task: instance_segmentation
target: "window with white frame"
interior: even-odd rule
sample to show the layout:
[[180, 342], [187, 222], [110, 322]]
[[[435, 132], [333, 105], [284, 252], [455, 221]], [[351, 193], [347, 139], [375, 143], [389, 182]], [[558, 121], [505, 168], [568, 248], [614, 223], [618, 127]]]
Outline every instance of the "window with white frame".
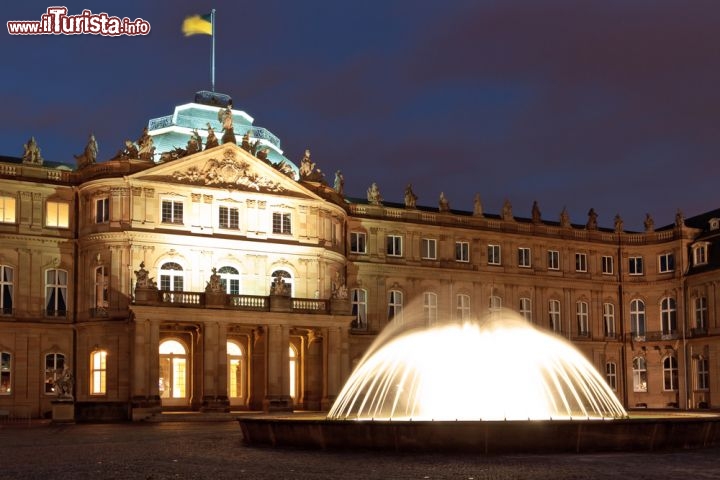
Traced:
[[65, 228], [69, 228], [69, 202], [46, 201], [46, 220], [45, 225], [48, 227]]
[[67, 312], [67, 295], [68, 275], [67, 271], [58, 269], [50, 269], [46, 271], [46, 280], [45, 284], [46, 290], [46, 315], [51, 316], [65, 316]]
[[239, 208], [235, 207], [221, 206], [220, 205], [218, 209], [218, 224], [219, 228], [228, 229], [239, 229]]
[[4, 315], [9, 315], [13, 314], [14, 284], [14, 271], [13, 267], [5, 265], [0, 265], [0, 311]]
[[12, 392], [12, 353], [5, 351], [0, 351], [0, 395], [10, 395]]
[[240, 292], [240, 273], [238, 269], [234, 267], [226, 265], [218, 269], [217, 272], [220, 277], [220, 281], [224, 292], [231, 295], [238, 295]]
[[456, 305], [457, 317], [462, 320], [469, 319], [471, 312], [470, 300], [470, 296], [465, 294], [457, 294], [456, 297]]
[[390, 290], [388, 293], [388, 321], [394, 320], [402, 321], [403, 301], [403, 292], [396, 290]]
[[291, 214], [286, 212], [273, 212], [272, 217], [273, 227], [273, 234], [285, 234], [289, 235], [292, 234], [291, 225]]
[[547, 254], [548, 263], [547, 268], [550, 270], [560, 270], [560, 252], [555, 250], [548, 250]]
[[62, 375], [66, 366], [65, 361], [65, 355], [61, 353], [50, 353], [45, 355], [45, 369], [44, 392], [46, 394], [56, 394], [55, 387], [56, 382]]
[[109, 305], [109, 269], [105, 266], [99, 266], [95, 268], [94, 285], [94, 296], [93, 307], [96, 313], [105, 311]]
[[10, 196], [0, 195], [0, 223], [16, 223], [16, 198]]
[[352, 325], [353, 329], [363, 330], [367, 330], [367, 291], [363, 289], [356, 289], [351, 290], [352, 314], [354, 318]]
[[358, 254], [367, 254], [367, 236], [365, 232], [350, 232], [350, 252]]
[[662, 336], [671, 336], [677, 334], [677, 321], [676, 300], [671, 297], [666, 297], [661, 300], [661, 320]]
[[694, 245], [692, 250], [693, 254], [693, 266], [703, 265], [707, 264], [707, 244], [703, 243], [701, 244]]
[[90, 364], [90, 395], [104, 395], [107, 390], [106, 380], [107, 368], [107, 352], [104, 350], [96, 350], [91, 353]]
[[664, 253], [659, 256], [659, 272], [664, 273], [673, 272], [675, 269], [675, 261], [673, 253]]
[[607, 362], [605, 366], [606, 376], [606, 380], [608, 384], [613, 391], [617, 391], [617, 368], [615, 362]]
[[616, 334], [615, 323], [615, 305], [611, 303], [603, 303], [603, 316], [604, 334], [606, 338], [614, 338]]
[[707, 299], [705, 296], [701, 296], [694, 299], [694, 306], [695, 328], [701, 330], [707, 330], [707, 313], [708, 315]]
[[645, 303], [641, 300], [635, 299], [630, 302], [630, 314], [631, 332], [633, 337], [641, 339], [645, 337], [646, 328], [645, 321]]
[[386, 238], [386, 255], [391, 256], [402, 257], [402, 236], [398, 235], [388, 235]]
[[581, 253], [577, 252], [579, 253], [575, 253], [575, 268], [576, 272], [587, 272], [587, 254], [585, 253]]
[[644, 271], [643, 266], [643, 258], [640, 256], [630, 256], [629, 259], [629, 269], [628, 271], [629, 275], [643, 275]]
[[696, 390], [709, 390], [709, 382], [710, 378], [709, 373], [709, 362], [707, 358], [701, 357], [695, 358], [696, 380]]
[[95, 204], [95, 223], [105, 223], [109, 222], [109, 215], [110, 201], [109, 197], [105, 197], [96, 199]]
[[498, 312], [502, 309], [502, 301], [501, 297], [496, 295], [492, 295], [489, 299], [489, 313]]
[[422, 238], [420, 243], [421, 249], [421, 258], [428, 260], [437, 260], [437, 240], [429, 238]]
[[560, 301], [556, 300], [550, 300], [548, 306], [549, 321], [549, 325], [551, 330], [558, 333], [562, 331], [561, 318]]
[[530, 248], [524, 247], [520, 247], [518, 250], [518, 266], [520, 267], [527, 268], [531, 267], [531, 252]]
[[457, 262], [469, 262], [470, 260], [469, 256], [470, 256], [469, 242], [458, 241], [455, 245], [455, 258]]
[[175, 262], [166, 262], [160, 266], [160, 289], [168, 291], [184, 291], [184, 274], [183, 267], [179, 264]]
[[578, 336], [589, 336], [589, 310], [588, 303], [584, 301], [577, 301], [576, 304], [576, 317], [578, 329]]
[[161, 205], [161, 223], [183, 224], [183, 202], [179, 201], [167, 200], [162, 200]]
[[532, 322], [532, 303], [530, 298], [526, 297], [520, 297], [519, 311], [520, 313], [528, 322]]
[[614, 260], [612, 256], [602, 256], [602, 274], [608, 275], [612, 275], [614, 272]]
[[247, 379], [246, 370], [247, 370], [244, 349], [240, 343], [233, 341], [226, 341], [227, 372], [228, 386], [227, 392], [231, 403], [238, 403], [239, 400], [245, 397]]
[[673, 356], [668, 356], [663, 359], [663, 390], [668, 391], [673, 391], [678, 389], [678, 366], [676, 358]]
[[487, 249], [488, 253], [488, 265], [501, 265], [501, 249], [500, 245], [489, 244]]
[[437, 294], [433, 292], [424, 292], [423, 297], [423, 308], [424, 316], [425, 320], [428, 325], [434, 325], [437, 321], [438, 305]]
[[632, 365], [633, 381], [633, 392], [647, 392], [647, 369], [646, 360], [643, 356], [633, 357]]

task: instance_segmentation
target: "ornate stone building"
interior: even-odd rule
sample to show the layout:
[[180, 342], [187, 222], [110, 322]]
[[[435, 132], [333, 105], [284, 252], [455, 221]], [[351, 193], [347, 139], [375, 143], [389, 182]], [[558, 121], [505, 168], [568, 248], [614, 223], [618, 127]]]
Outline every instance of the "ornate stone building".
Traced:
[[326, 410], [371, 342], [391, 319], [420, 314], [428, 323], [482, 315], [505, 306], [519, 311], [530, 321], [569, 339], [589, 357], [627, 407], [720, 408], [720, 291], [720, 210], [655, 228], [650, 217], [643, 233], [626, 232], [619, 217], [612, 229], [599, 227], [592, 209], [585, 224], [572, 224], [564, 211], [555, 220], [543, 219], [536, 202], [527, 218], [516, 216], [508, 201], [499, 215], [484, 212], [478, 196], [469, 211], [457, 210], [443, 192], [436, 207], [419, 206], [409, 184], [403, 205], [383, 201], [378, 184], [369, 187], [367, 199], [345, 198], [341, 172], [330, 187], [307, 153], [297, 167], [283, 155], [279, 140], [242, 111], [233, 110], [228, 96], [200, 92], [193, 103], [177, 107], [173, 115], [152, 120], [136, 142], [128, 140], [116, 157], [97, 163], [97, 144], [92, 136], [75, 169], [43, 161], [34, 138], [27, 144], [23, 158], [0, 157], [0, 409], [19, 416], [49, 417], [62, 373], [72, 372], [76, 418], [80, 419], [141, 419], [162, 410]]

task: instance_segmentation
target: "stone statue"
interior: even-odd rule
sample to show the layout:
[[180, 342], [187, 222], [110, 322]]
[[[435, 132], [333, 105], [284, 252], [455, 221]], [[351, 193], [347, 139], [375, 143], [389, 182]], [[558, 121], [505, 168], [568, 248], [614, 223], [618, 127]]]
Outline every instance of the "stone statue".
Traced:
[[502, 209], [502, 216], [503, 220], [509, 221], [514, 219], [512, 211], [512, 206], [509, 200], [507, 198], [504, 202]]
[[480, 195], [479, 193], [476, 193], [474, 198], [473, 205], [473, 215], [476, 216], [482, 217], [483, 215], [483, 208]]
[[568, 228], [571, 226], [570, 220], [569, 218], [569, 214], [566, 207], [563, 207], [563, 209], [560, 214], [560, 223], [561, 227]]
[[675, 216], [675, 226], [678, 228], [684, 226], [684, 217], [680, 209], [678, 209]]
[[331, 288], [332, 290], [331, 294], [331, 298], [336, 299], [348, 299], [348, 291], [343, 277], [339, 272], [335, 271], [335, 278], [332, 282]]
[[217, 274], [217, 270], [214, 266], [211, 273], [210, 279], [207, 283], [205, 290], [206, 293], [223, 293], [223, 288], [220, 275]]
[[290, 289], [288, 284], [287, 284], [282, 276], [276, 276], [273, 281], [271, 285], [271, 289], [270, 294], [277, 296], [290, 296]]
[[374, 181], [367, 191], [367, 199], [370, 204], [376, 205], [380, 205], [382, 201], [382, 198], [377, 184]]
[[154, 153], [155, 149], [154, 144], [152, 137], [148, 133], [148, 129], [146, 126], [137, 142], [138, 148], [138, 158], [142, 160], [150, 161], [154, 161]]
[[299, 171], [301, 180], [306, 179], [310, 176], [315, 168], [315, 164], [310, 159], [311, 153], [309, 149], [306, 149], [303, 158], [301, 159]]
[[187, 143], [186, 152], [187, 155], [191, 155], [198, 152], [202, 150], [202, 143], [201, 138], [198, 143], [199, 135], [196, 128], [194, 129], [192, 134], [189, 139]]
[[588, 220], [586, 224], [586, 228], [589, 230], [597, 230], [598, 226], [597, 219], [598, 216], [594, 209], [595, 208], [591, 208], [588, 213]]
[[417, 196], [413, 191], [411, 182], [405, 188], [404, 198], [405, 208], [416, 208]]
[[537, 201], [534, 201], [532, 207], [531, 213], [532, 217], [532, 222], [537, 224], [542, 222], [541, 221], [541, 212], [539, 208], [539, 205]]
[[230, 103], [223, 109], [219, 109], [218, 114], [218, 121], [220, 121], [222, 125], [223, 130], [222, 143], [231, 143], [236, 144], [236, 139], [234, 133], [233, 120], [232, 113], [232, 109]]
[[444, 193], [445, 192], [441, 192], [439, 199], [439, 211], [442, 212], [449, 212], [450, 210], [449, 202]]
[[334, 185], [333, 187], [336, 192], [340, 195], [343, 195], [344, 191], [344, 177], [342, 174], [341, 170], [337, 170], [335, 173]]
[[615, 215], [614, 224], [615, 233], [622, 233], [623, 231], [623, 221], [619, 213]]
[[132, 141], [127, 138], [124, 142], [124, 148], [119, 151], [113, 159], [113, 160], [128, 159], [138, 159], [138, 149]]
[[205, 150], [207, 150], [211, 148], [217, 147], [219, 144], [218, 140], [210, 123], [207, 123], [207, 131], [208, 133], [205, 145]]
[[74, 155], [78, 162], [78, 167], [81, 168], [95, 163], [97, 158], [98, 150], [98, 146], [95, 138], [93, 134], [90, 134], [88, 141], [84, 150], [82, 154], [78, 155]]
[[140, 269], [133, 272], [136, 276], [136, 288], [156, 288], [156, 284], [152, 277], [149, 277], [149, 272], [144, 268], [145, 266], [144, 262], [140, 262]]
[[241, 142], [241, 148], [249, 152], [254, 153], [252, 152], [251, 151], [251, 145], [250, 141], [251, 131], [252, 130], [248, 129], [243, 136]]
[[654, 232], [654, 221], [650, 214], [646, 212], [646, 218], [645, 216], [644, 224], [645, 232]]
[[59, 399], [73, 400], [73, 385], [74, 381], [72, 373], [69, 368], [65, 367], [62, 374], [54, 380], [54, 390], [56, 394]]
[[28, 142], [24, 146], [24, 151], [22, 159], [23, 164], [29, 164], [42, 165], [44, 160], [41, 155], [40, 149], [39, 148], [34, 137], [31, 137]]

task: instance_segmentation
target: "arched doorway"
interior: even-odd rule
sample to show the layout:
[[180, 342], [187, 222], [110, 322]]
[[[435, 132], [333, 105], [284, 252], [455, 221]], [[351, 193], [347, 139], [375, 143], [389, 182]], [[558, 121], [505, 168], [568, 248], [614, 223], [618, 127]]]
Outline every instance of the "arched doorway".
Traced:
[[246, 356], [242, 345], [233, 341], [228, 341], [226, 346], [227, 352], [228, 393], [228, 396], [231, 406], [245, 406], [247, 398], [247, 365], [245, 360]]
[[293, 345], [289, 345], [289, 392], [294, 404], [297, 403], [299, 399], [299, 361], [297, 349]]
[[189, 399], [189, 380], [188, 355], [186, 346], [178, 340], [172, 339], [168, 339], [160, 343], [159, 349], [160, 367], [159, 387], [161, 400], [163, 407], [168, 406], [184, 406], [188, 405]]

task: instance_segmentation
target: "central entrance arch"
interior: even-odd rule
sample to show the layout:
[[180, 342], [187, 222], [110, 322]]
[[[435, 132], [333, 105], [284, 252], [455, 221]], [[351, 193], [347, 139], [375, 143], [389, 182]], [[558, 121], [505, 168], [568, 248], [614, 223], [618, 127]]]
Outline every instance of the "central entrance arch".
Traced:
[[178, 406], [186, 406], [189, 404], [190, 392], [188, 378], [189, 380], [189, 368], [188, 349], [182, 342], [176, 339], [166, 339], [160, 343], [159, 348], [160, 367], [159, 386], [159, 391], [162, 404], [163, 407]]

